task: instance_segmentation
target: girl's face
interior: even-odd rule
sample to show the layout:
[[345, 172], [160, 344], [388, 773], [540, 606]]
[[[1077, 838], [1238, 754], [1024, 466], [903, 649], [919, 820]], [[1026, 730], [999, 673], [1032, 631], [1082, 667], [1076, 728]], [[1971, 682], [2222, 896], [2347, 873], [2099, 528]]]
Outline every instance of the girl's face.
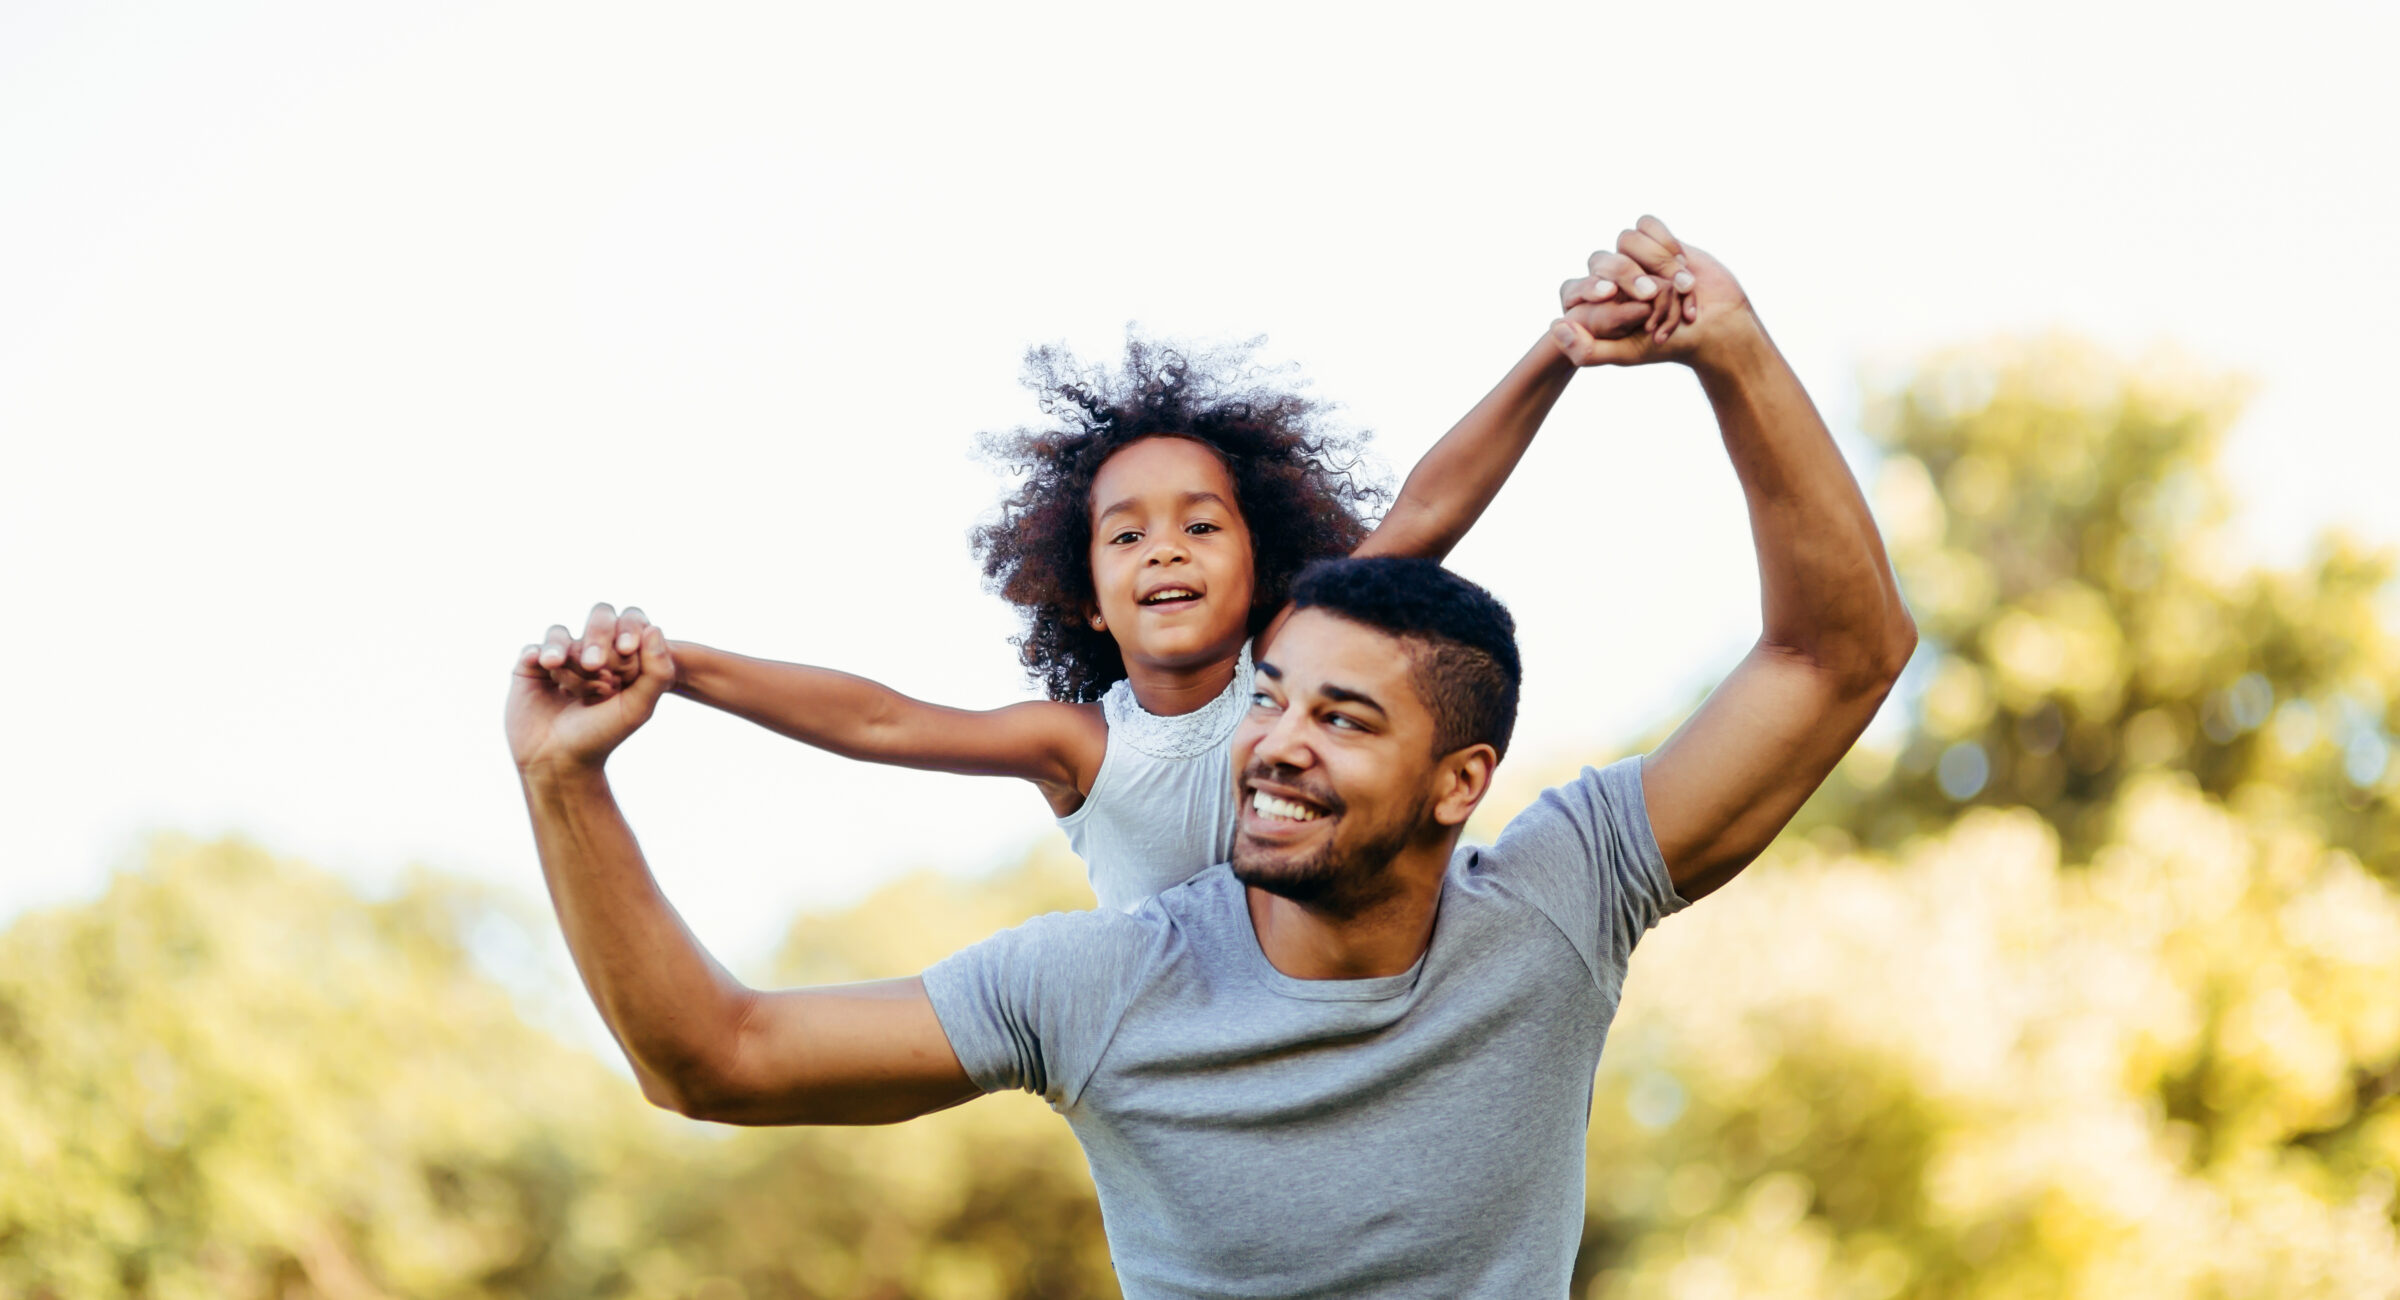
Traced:
[[1237, 654], [1246, 632], [1256, 579], [1251, 534], [1237, 506], [1236, 488], [1224, 464], [1211, 449], [1181, 437], [1144, 438], [1116, 452], [1102, 466], [1092, 485], [1090, 562], [1098, 604], [1097, 616], [1119, 644], [1127, 664], [1186, 669]]

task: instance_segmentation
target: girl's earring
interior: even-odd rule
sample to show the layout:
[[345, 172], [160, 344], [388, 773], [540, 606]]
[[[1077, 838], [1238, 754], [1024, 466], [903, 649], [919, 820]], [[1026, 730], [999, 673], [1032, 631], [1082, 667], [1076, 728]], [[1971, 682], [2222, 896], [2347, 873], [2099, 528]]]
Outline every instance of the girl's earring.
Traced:
[[1096, 614], [1090, 617], [1090, 623], [1092, 628], [1097, 631], [1106, 631], [1106, 625], [1104, 617]]

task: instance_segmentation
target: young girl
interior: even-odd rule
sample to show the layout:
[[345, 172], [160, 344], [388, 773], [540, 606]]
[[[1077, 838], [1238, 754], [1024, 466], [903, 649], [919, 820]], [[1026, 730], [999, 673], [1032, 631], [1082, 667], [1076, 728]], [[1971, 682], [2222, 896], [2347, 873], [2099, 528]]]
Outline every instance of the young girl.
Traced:
[[[1295, 574], [1311, 560], [1345, 554], [1446, 555], [1496, 495], [1575, 369], [1547, 336], [1415, 466], [1395, 503], [1371, 529], [1362, 516], [1381, 494], [1351, 477], [1355, 447], [1326, 428], [1317, 402], [1261, 383], [1245, 348], [1189, 354], [1130, 339], [1122, 371], [1085, 371], [1056, 348], [1031, 353], [1028, 378], [1055, 424], [986, 441], [1025, 481], [972, 539], [988, 580], [1027, 620], [1019, 651], [1051, 698], [983, 712], [932, 705], [837, 670], [755, 659], [688, 642], [672, 642], [676, 692], [845, 757], [954, 773], [1022, 777], [1039, 787], [1082, 860], [1101, 905], [1124, 910], [1230, 856], [1236, 812], [1229, 743], [1251, 697], [1251, 645], [1276, 622]], [[1691, 316], [1677, 259], [1600, 254], [1565, 294], [1579, 322], [1596, 335], [1671, 331]], [[557, 626], [537, 655], [556, 680], [596, 699], [612, 695], [635, 670], [641, 613], [598, 608], [582, 639]]]

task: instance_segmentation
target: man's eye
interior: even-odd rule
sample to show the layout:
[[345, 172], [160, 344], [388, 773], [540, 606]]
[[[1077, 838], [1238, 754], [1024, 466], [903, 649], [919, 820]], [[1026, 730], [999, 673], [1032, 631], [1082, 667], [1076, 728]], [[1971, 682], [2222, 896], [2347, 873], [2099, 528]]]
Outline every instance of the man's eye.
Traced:
[[1328, 715], [1327, 725], [1334, 728], [1362, 731], [1366, 730], [1364, 725], [1349, 716], [1336, 713]]
[[1271, 710], [1279, 707], [1277, 701], [1270, 695], [1263, 691], [1253, 692], [1250, 700], [1252, 708]]

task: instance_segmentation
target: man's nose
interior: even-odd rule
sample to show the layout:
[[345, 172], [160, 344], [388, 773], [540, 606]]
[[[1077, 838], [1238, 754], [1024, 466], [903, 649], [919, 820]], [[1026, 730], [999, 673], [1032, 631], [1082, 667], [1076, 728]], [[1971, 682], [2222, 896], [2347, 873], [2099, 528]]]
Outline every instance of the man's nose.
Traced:
[[1252, 750], [1252, 761], [1285, 770], [1302, 770], [1313, 765], [1313, 755], [1306, 742], [1305, 726], [1300, 709], [1288, 708], [1267, 727]]

